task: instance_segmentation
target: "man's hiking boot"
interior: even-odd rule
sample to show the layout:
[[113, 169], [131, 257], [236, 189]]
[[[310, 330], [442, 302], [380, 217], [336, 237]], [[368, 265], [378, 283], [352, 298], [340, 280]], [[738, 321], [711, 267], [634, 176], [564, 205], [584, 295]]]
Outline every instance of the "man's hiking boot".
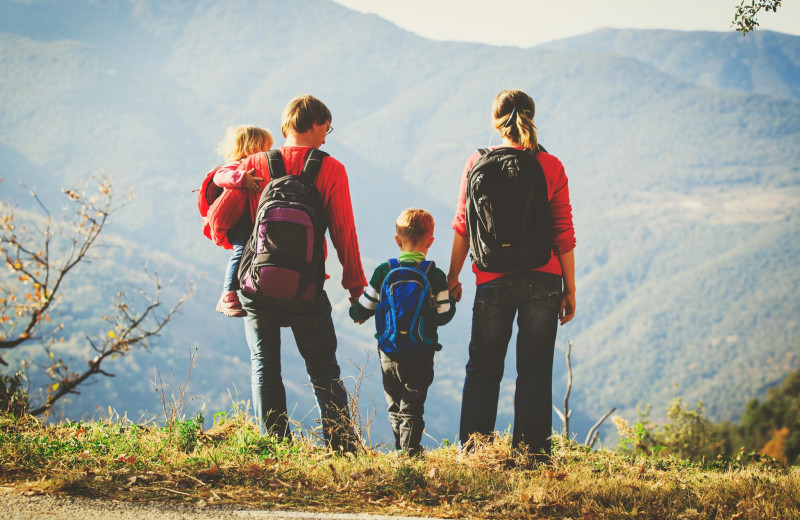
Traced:
[[235, 291], [224, 291], [222, 294], [216, 306], [216, 311], [231, 317], [241, 317], [246, 316], [246, 312], [243, 309]]

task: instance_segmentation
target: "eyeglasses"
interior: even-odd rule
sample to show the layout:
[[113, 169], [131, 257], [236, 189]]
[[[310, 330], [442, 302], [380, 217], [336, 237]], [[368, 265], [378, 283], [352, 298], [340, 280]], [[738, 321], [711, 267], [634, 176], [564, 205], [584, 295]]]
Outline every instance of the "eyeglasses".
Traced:
[[330, 125], [328, 125], [328, 127], [326, 131], [326, 135], [330, 135], [333, 131], [333, 127]]

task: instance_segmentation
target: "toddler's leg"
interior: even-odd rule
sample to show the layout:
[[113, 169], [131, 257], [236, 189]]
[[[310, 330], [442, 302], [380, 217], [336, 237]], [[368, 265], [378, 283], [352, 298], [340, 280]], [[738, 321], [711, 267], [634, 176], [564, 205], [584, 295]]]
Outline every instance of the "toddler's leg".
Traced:
[[249, 221], [241, 220], [228, 233], [229, 242], [233, 245], [233, 252], [227, 264], [222, 294], [217, 304], [216, 310], [228, 316], [235, 317], [242, 317], [247, 314], [242, 308], [237, 293], [239, 289], [238, 272], [245, 243], [249, 235], [249, 229], [251, 226]]
[[[243, 247], [234, 246], [234, 253], [229, 261], [227, 266], [223, 291], [217, 304], [216, 310], [228, 316], [235, 317], [243, 317], [247, 313], [243, 310], [236, 291], [239, 289], [238, 276], [238, 266], [241, 259], [241, 254]], [[239, 250], [237, 255], [237, 247]]]
[[239, 287], [238, 275], [238, 271], [244, 247], [244, 244], [233, 244], [233, 251], [226, 268], [223, 291], [238, 291]]
[[222, 293], [217, 304], [217, 311], [227, 316], [231, 316], [235, 318], [247, 315], [239, 301], [239, 297], [236, 293], [239, 289], [239, 265], [242, 260], [242, 254], [244, 251], [244, 245], [250, 235], [250, 231], [253, 226], [248, 218], [242, 218], [236, 224], [228, 233], [228, 240], [233, 246], [233, 252], [225, 270], [225, 280], [222, 286]]

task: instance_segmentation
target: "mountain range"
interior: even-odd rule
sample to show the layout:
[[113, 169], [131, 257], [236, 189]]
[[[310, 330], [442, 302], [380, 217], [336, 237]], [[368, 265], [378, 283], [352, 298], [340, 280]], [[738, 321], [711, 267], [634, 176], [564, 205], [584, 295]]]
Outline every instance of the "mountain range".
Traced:
[[[558, 331], [554, 399], [559, 407], [566, 380], [564, 354], [568, 340], [573, 343], [572, 431], [583, 432], [609, 407], [634, 420], [637, 406], [652, 405], [655, 417], [673, 397], [703, 401], [712, 419], [736, 419], [749, 399], [761, 396], [799, 364], [800, 277], [797, 271], [800, 162], [800, 37], [758, 30], [752, 34], [605, 29], [528, 49], [426, 40], [373, 15], [356, 13], [328, 0], [268, 1], [29, 1], [0, 1], [0, 164], [3, 198], [33, 210], [21, 180], [54, 206], [60, 188], [99, 172], [112, 176], [116, 190], [135, 190], [136, 200], [116, 215], [107, 233], [126, 255], [119, 261], [98, 257], [73, 278], [72, 294], [94, 295], [95, 306], [66, 298], [60, 310], [87, 328], [97, 327], [118, 278], [138, 281], [143, 261], [155, 262], [182, 282], [200, 278], [197, 295], [150, 350], [118, 360], [118, 378], [99, 380], [58, 410], [73, 418], [111, 406], [134, 415], [158, 412], [160, 404], [150, 382], [154, 367], [183, 381], [193, 347], [200, 353], [190, 379], [196, 402], [217, 411], [249, 395], [249, 360], [240, 322], [213, 313], [227, 255], [203, 237], [192, 191], [219, 160], [214, 151], [227, 126], [248, 123], [270, 128], [280, 145], [280, 112], [292, 96], [312, 93], [331, 107], [334, 129], [324, 148], [347, 166], [365, 271], [394, 255], [393, 220], [405, 206], [430, 208], [438, 225], [430, 257], [446, 269], [449, 261], [452, 216], [464, 161], [477, 148], [500, 142], [489, 120], [492, 98], [503, 88], [521, 88], [534, 96], [540, 140], [566, 166], [575, 218], [578, 302], [576, 320]], [[427, 405], [428, 443], [456, 436], [474, 284], [467, 265], [461, 275], [466, 290], [453, 322], [441, 330], [443, 345]], [[346, 297], [339, 284], [341, 268], [333, 258], [327, 265], [343, 370], [351, 389], [363, 372], [360, 406], [378, 409], [374, 425], [377, 443], [387, 433], [371, 323], [358, 327], [348, 320]], [[284, 374], [297, 421], [313, 423], [313, 403], [301, 359], [285, 334]], [[503, 430], [513, 418], [514, 354], [509, 349], [497, 427]], [[82, 334], [76, 330], [64, 352], [80, 355]]]

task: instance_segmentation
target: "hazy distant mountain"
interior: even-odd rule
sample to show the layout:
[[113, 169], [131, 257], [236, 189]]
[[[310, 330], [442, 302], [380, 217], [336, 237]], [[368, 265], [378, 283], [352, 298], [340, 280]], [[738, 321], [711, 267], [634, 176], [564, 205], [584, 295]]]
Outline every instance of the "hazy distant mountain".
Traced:
[[[743, 39], [739, 34], [606, 30], [530, 49], [429, 41], [373, 16], [357, 13], [325, 0], [250, 2], [125, 2], [0, 2], [0, 140], [3, 194], [25, 202], [22, 191], [9, 189], [19, 180], [51, 192], [98, 169], [113, 174], [118, 188], [135, 188], [138, 200], [116, 217], [112, 231], [135, 252], [124, 261], [134, 271], [142, 258], [163, 257], [166, 270], [185, 278], [207, 270], [197, 297], [151, 354], [128, 359], [116, 380], [102, 380], [64, 412], [75, 416], [109, 404], [119, 409], [158, 411], [158, 401], [147, 380], [154, 364], [183, 378], [190, 348], [198, 345], [201, 359], [192, 377], [194, 391], [208, 398], [214, 411], [225, 405], [227, 390], [235, 386], [241, 399], [249, 398], [249, 358], [239, 321], [213, 314], [226, 255], [202, 237], [192, 191], [215, 161], [214, 148], [227, 126], [247, 122], [271, 128], [280, 144], [279, 115], [286, 102], [298, 93], [314, 93], [331, 107], [335, 129], [324, 148], [347, 165], [366, 271], [395, 253], [392, 224], [400, 209], [413, 205], [431, 208], [437, 221], [437, 239], [430, 256], [446, 268], [453, 234], [449, 227], [463, 163], [471, 152], [492, 142], [489, 112], [493, 96], [503, 88], [523, 88], [535, 97], [541, 141], [566, 164], [577, 226], [578, 312], [575, 321], [559, 331], [556, 403], [565, 383], [562, 355], [567, 340], [573, 341], [575, 427], [585, 428], [612, 405], [634, 419], [636, 405], [652, 403], [656, 415], [673, 396], [703, 400], [715, 418], [736, 417], [746, 402], [798, 366], [798, 223], [800, 195], [800, 86], [798, 37], [759, 31]], [[427, 405], [429, 432], [436, 440], [455, 436], [474, 288], [468, 265], [464, 268], [465, 295], [453, 323], [441, 330], [445, 349], [437, 356], [436, 379]], [[372, 325], [349, 324], [338, 264], [328, 263], [343, 369], [350, 378], [373, 350]], [[302, 362], [288, 335], [283, 366], [291, 399], [299, 400], [296, 416], [304, 417], [313, 404]], [[386, 432], [378, 368], [371, 360], [360, 401], [377, 405], [376, 435]], [[513, 408], [514, 356], [509, 354], [498, 428], [505, 428]], [[96, 294], [113, 283], [115, 271], [97, 262]]]
[[738, 32], [719, 33], [711, 32], [683, 32], [660, 30], [622, 30], [603, 29], [590, 33], [540, 46], [551, 50], [598, 53], [633, 57], [679, 79], [706, 87], [764, 94], [780, 98], [800, 99], [800, 37], [759, 30], [743, 36]]

